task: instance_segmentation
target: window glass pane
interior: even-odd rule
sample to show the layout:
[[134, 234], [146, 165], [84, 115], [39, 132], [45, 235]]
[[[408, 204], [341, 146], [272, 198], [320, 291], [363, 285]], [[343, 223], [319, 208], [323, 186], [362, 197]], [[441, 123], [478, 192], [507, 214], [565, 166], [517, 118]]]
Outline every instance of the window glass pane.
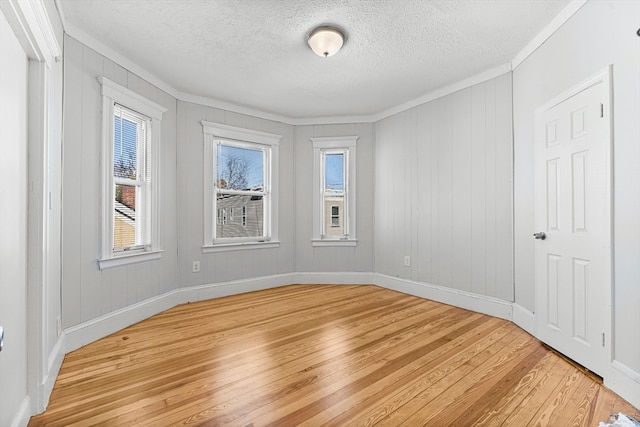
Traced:
[[[240, 195], [222, 194], [217, 195], [217, 203], [216, 238], [258, 237], [264, 236], [264, 202], [262, 196]], [[242, 211], [242, 215], [232, 217], [225, 214], [232, 208], [240, 208]]]
[[242, 148], [222, 145], [217, 145], [216, 162], [217, 176], [216, 178], [219, 189], [249, 190], [264, 190], [264, 156], [262, 150]]
[[325, 219], [324, 230], [324, 234], [328, 236], [341, 236], [345, 234], [344, 226], [344, 222], [340, 214], [343, 210], [344, 204], [344, 195], [333, 195], [329, 193], [324, 196], [324, 215]]
[[139, 243], [140, 239], [139, 232], [136, 228], [136, 202], [137, 196], [136, 191], [137, 187], [116, 184], [115, 189], [114, 216], [114, 249], [120, 249], [133, 246]]
[[137, 153], [138, 127], [137, 123], [122, 116], [122, 111], [117, 108], [114, 117], [114, 141], [113, 145], [114, 149], [113, 157], [114, 176], [124, 178], [137, 179]]
[[325, 159], [325, 189], [329, 191], [344, 191], [344, 154], [339, 153], [337, 154], [326, 154]]

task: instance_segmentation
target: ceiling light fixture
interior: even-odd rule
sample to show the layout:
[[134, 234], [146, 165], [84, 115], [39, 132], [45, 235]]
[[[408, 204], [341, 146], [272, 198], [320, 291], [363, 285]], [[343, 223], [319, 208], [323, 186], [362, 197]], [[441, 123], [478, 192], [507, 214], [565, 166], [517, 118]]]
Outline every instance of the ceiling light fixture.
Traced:
[[337, 28], [329, 26], [322, 26], [313, 30], [310, 34], [307, 41], [313, 52], [322, 57], [328, 57], [337, 53], [343, 45], [344, 41], [344, 34]]

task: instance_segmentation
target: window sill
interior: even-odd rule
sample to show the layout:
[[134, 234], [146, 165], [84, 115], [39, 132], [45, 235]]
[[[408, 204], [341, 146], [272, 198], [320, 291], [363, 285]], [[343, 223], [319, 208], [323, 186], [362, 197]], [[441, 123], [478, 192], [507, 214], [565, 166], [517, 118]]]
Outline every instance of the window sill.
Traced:
[[160, 259], [162, 255], [163, 250], [156, 250], [154, 251], [140, 252], [115, 256], [108, 258], [98, 259], [98, 265], [100, 270], [103, 270], [116, 267], [143, 262]]
[[313, 247], [342, 247], [340, 246], [349, 247], [353, 247], [357, 246], [357, 240], [353, 239], [314, 239], [311, 241]]
[[281, 245], [279, 241], [271, 241], [259, 242], [244, 242], [224, 243], [212, 245], [207, 245], [202, 247], [203, 253], [209, 253], [241, 250], [260, 249], [277, 248]]

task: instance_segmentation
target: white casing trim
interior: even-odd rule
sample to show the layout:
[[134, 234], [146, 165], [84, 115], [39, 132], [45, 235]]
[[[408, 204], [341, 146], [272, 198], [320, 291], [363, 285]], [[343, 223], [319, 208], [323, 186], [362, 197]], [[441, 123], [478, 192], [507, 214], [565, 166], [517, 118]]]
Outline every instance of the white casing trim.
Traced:
[[26, 427], [30, 421], [31, 411], [31, 401], [30, 396], [26, 395], [23, 399], [9, 427]]
[[30, 58], [40, 62], [45, 62], [50, 69], [52, 67], [52, 63], [60, 58], [62, 52], [46, 10], [46, 6], [42, 0], [21, 1], [15, 0], [7, 0], [0, 3], [0, 7], [22, 46], [25, 52]]

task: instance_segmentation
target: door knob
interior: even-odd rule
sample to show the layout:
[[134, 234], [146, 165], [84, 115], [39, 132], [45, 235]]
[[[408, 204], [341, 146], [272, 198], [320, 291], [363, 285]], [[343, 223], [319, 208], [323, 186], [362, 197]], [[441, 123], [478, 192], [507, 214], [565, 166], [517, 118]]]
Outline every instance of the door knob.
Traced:
[[544, 240], [546, 239], [546, 234], [543, 232], [537, 232], [539, 233], [534, 233], [533, 236], [535, 239]]

